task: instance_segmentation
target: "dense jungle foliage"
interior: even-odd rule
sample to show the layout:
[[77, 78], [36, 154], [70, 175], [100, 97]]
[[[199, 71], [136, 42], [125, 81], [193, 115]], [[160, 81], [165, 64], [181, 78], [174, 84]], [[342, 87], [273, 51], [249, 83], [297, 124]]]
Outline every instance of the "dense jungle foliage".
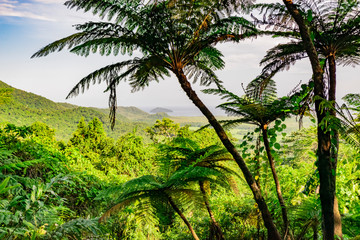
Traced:
[[[39, 122], [26, 126], [5, 125], [1, 126], [0, 145], [1, 169], [0, 180], [0, 233], [1, 239], [192, 239], [188, 229], [168, 200], [169, 195], [184, 215], [200, 239], [213, 239], [213, 224], [207, 211], [208, 207], [226, 239], [265, 239], [266, 233], [260, 214], [250, 192], [231, 157], [222, 147], [213, 130], [206, 128], [197, 132], [192, 131], [187, 127], [181, 127], [168, 119], [158, 120], [156, 124], [146, 130], [153, 142], [146, 144], [136, 131], [126, 134], [115, 140], [107, 136], [100, 121], [95, 118], [89, 122], [81, 120], [69, 141], [55, 141], [54, 130]], [[272, 136], [273, 153], [288, 212], [290, 225], [296, 239], [314, 239], [321, 231], [321, 213], [318, 191], [318, 175], [316, 171], [316, 131], [313, 126], [287, 135]], [[360, 155], [357, 149], [341, 140], [341, 150], [339, 154], [339, 165], [337, 194], [343, 227], [344, 239], [350, 239], [360, 234]], [[281, 213], [263, 146], [256, 154], [258, 132], [251, 132], [243, 138], [248, 142], [237, 146], [247, 156], [248, 163], [262, 189], [276, 222], [281, 222]]]

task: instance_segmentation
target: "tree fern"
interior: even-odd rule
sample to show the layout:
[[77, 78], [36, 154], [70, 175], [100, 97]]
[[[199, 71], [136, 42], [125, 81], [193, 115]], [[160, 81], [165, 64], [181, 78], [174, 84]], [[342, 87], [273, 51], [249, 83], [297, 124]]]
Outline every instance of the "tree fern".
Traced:
[[[180, 210], [178, 206], [188, 208], [198, 202], [196, 200], [200, 194], [189, 186], [189, 183], [196, 177], [194, 172], [189, 171], [176, 174], [172, 176], [166, 181], [158, 177], [148, 175], [133, 179], [123, 184], [121, 188], [112, 188], [112, 195], [115, 191], [119, 191], [118, 198], [114, 200], [115, 204], [103, 214], [99, 221], [105, 221], [110, 215], [123, 209], [127, 206], [134, 204], [136, 205], [136, 215], [142, 217], [146, 217], [146, 219], [156, 219], [155, 211], [154, 207], [157, 202], [161, 202], [170, 205], [174, 210], [184, 221], [192, 233], [195, 239], [198, 239], [195, 233], [186, 218]], [[209, 179], [208, 175], [200, 178], [203, 179]], [[200, 170], [195, 173], [202, 172]]]
[[[173, 17], [182, 11], [162, 2], [152, 5], [143, 4], [139, 1], [118, 1], [114, 3], [110, 1], [100, 1], [68, 1], [64, 4], [70, 8], [83, 9], [108, 20], [110, 22], [92, 22], [76, 25], [76, 28], [79, 32], [50, 44], [40, 50], [31, 57], [39, 57], [68, 48], [71, 52], [84, 56], [97, 52], [103, 55], [131, 54], [138, 49], [143, 53], [143, 57], [113, 64], [100, 69], [83, 78], [70, 92], [68, 97], [75, 96], [89, 87], [91, 83], [106, 81], [110, 97], [109, 101], [111, 109], [114, 110], [116, 91], [114, 87], [121, 81], [128, 80], [134, 91], [144, 88], [153, 80], [158, 80], [167, 76], [175, 69], [175, 61], [181, 61], [185, 71], [189, 77], [195, 81], [199, 80], [201, 85], [208, 85], [213, 82], [220, 84], [219, 80], [214, 73], [214, 70], [221, 69], [225, 66], [221, 54], [213, 45], [221, 41], [226, 41], [230, 39], [239, 40], [247, 37], [240, 34], [255, 31], [251, 23], [242, 18], [233, 16], [216, 20], [213, 18], [209, 19], [206, 28], [198, 29], [201, 34], [197, 37], [193, 35], [200, 18], [183, 18], [179, 21]], [[115, 114], [111, 114], [112, 119]]]

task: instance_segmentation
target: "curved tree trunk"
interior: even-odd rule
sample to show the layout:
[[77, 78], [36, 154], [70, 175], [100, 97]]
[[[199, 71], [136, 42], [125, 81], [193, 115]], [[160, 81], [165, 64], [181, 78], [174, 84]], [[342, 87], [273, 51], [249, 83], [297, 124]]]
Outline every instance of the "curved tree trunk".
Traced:
[[267, 126], [265, 125], [266, 126], [262, 126], [262, 134], [265, 148], [267, 155], [267, 156], [272, 173], [273, 178], [275, 183], [277, 196], [281, 209], [283, 222], [284, 224], [284, 235], [285, 239], [291, 239], [291, 236], [289, 226], [289, 221], [288, 219], [286, 206], [282, 194], [279, 180], [276, 172], [274, 160], [272, 155], [268, 138], [267, 130]]
[[318, 167], [320, 179], [320, 197], [322, 210], [323, 228], [323, 238], [327, 240], [334, 240], [334, 207], [335, 187], [336, 179], [335, 177], [336, 169], [331, 159], [331, 138], [330, 133], [321, 128], [320, 124], [326, 116], [326, 111], [321, 110], [320, 105], [322, 99], [325, 99], [325, 86], [323, 78], [323, 70], [320, 63], [317, 52], [310, 36], [309, 30], [302, 15], [296, 7], [292, 0], [283, 0], [284, 3], [289, 12], [299, 27], [301, 37], [303, 41], [305, 49], [309, 58], [312, 68], [314, 84], [315, 102], [315, 109], [317, 117], [318, 127], [317, 125], [318, 145], [318, 150], [317, 154], [318, 158]]
[[175, 211], [181, 218], [189, 229], [192, 235], [195, 240], [199, 240], [198, 236], [197, 235], [192, 227], [190, 223], [185, 216], [177, 206], [171, 197], [172, 196], [167, 196], [168, 198], [168, 200], [170, 204]]
[[203, 196], [204, 202], [210, 217], [212, 226], [213, 230], [212, 228], [213, 233], [211, 233], [211, 239], [222, 240], [226, 239], [225, 238], [220, 226], [217, 222], [213, 213], [210, 207], [210, 206], [205, 188], [204, 187], [204, 183], [203, 181], [199, 181], [199, 186]]
[[245, 178], [252, 192], [259, 209], [261, 211], [264, 224], [267, 229], [268, 233], [268, 240], [280, 240], [282, 239], [274, 223], [265, 201], [261, 194], [261, 192], [245, 162], [229, 139], [223, 128], [214, 116], [210, 111], [199, 98], [195, 92], [192, 88], [185, 75], [181, 68], [177, 70], [173, 70], [182, 88], [185, 92], [191, 101], [194, 103], [207, 119], [216, 132], [219, 138], [222, 142], [225, 147], [232, 156], [242, 171]]

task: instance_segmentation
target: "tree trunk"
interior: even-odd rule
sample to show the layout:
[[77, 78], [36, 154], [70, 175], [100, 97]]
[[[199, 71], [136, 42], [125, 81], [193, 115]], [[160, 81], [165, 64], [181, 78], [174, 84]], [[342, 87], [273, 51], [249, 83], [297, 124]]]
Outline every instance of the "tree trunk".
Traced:
[[232, 156], [242, 171], [246, 181], [250, 188], [252, 192], [259, 209], [261, 211], [264, 224], [267, 229], [268, 233], [268, 240], [281, 240], [281, 237], [274, 223], [265, 201], [261, 194], [261, 192], [245, 162], [229, 139], [223, 128], [214, 116], [210, 111], [199, 98], [195, 92], [192, 88], [185, 75], [181, 68], [177, 70], [173, 70], [182, 88], [185, 92], [191, 101], [194, 103], [207, 119], [216, 132], [219, 138], [222, 142], [225, 147]]
[[313, 240], [318, 240], [318, 226], [319, 225], [315, 224], [312, 226], [313, 232]]
[[[329, 101], [333, 101], [333, 109], [330, 110], [330, 114], [335, 117], [336, 117], [335, 103], [336, 99], [336, 65], [335, 56], [336, 55], [332, 54], [328, 57], [329, 67], [329, 94], [328, 92], [329, 97]], [[337, 130], [338, 129], [331, 129], [332, 146], [331, 149], [331, 158], [333, 166], [333, 168], [336, 172], [338, 156], [339, 148], [339, 134]], [[342, 229], [341, 216], [338, 207], [338, 202], [335, 194], [334, 199], [334, 235], [341, 239], [343, 239], [342, 233]], [[335, 181], [335, 188], [336, 191], [336, 183]]]
[[[260, 155], [260, 146], [261, 142], [260, 140], [260, 136], [258, 136], [256, 142], [256, 154], [254, 158], [254, 159], [256, 162], [256, 170], [255, 170], [258, 177], [256, 180], [256, 182], [260, 190], [261, 190], [261, 185], [260, 172], [261, 168]], [[261, 225], [260, 227], [261, 216], [259, 211], [257, 209], [257, 239], [261, 239], [260, 237], [260, 233]]]
[[272, 155], [268, 138], [267, 129], [267, 125], [263, 126], [262, 127], [262, 132], [263, 140], [269, 163], [272, 173], [273, 178], [275, 183], [277, 196], [281, 209], [283, 222], [284, 224], [284, 238], [286, 239], [290, 239], [292, 238], [290, 232], [289, 225], [289, 221], [287, 215], [287, 211], [284, 199], [283, 198], [280, 185], [276, 171], [275, 166], [274, 160]]
[[256, 164], [256, 170], [255, 170], [258, 177], [257, 179], [255, 178], [257, 184], [260, 190], [261, 190], [261, 184], [260, 180], [261, 182], [260, 175], [261, 168], [260, 155], [260, 148], [261, 140], [260, 142], [260, 137], [259, 135], [256, 141], [256, 154], [254, 158], [255, 163], [256, 162], [255, 166]]
[[199, 240], [198, 236], [197, 235], [189, 222], [185, 216], [177, 206], [171, 197], [172, 196], [167, 196], [168, 198], [168, 200], [170, 204], [175, 211], [181, 218], [189, 229], [192, 235], [195, 240]]
[[318, 150], [317, 154], [318, 158], [318, 167], [320, 179], [320, 197], [322, 209], [323, 229], [323, 238], [327, 240], [334, 240], [334, 213], [333, 209], [334, 207], [335, 185], [335, 171], [331, 159], [331, 138], [330, 133], [321, 128], [320, 124], [326, 115], [326, 111], [320, 109], [320, 102], [325, 99], [325, 87], [323, 79], [323, 70], [320, 64], [317, 52], [311, 39], [310, 36], [309, 30], [304, 20], [302, 15], [291, 0], [283, 0], [285, 5], [299, 27], [301, 37], [312, 67], [314, 84], [315, 102], [315, 109], [317, 117], [318, 127], [317, 125], [318, 145]]
[[202, 193], [205, 205], [209, 214], [211, 220], [212, 228], [211, 239], [222, 240], [226, 239], [225, 238], [222, 231], [220, 226], [217, 222], [213, 213], [210, 207], [209, 200], [208, 202], [207, 194], [204, 187], [204, 183], [203, 181], [199, 181], [199, 186]]
[[342, 240], [343, 239], [342, 230], [341, 217], [338, 206], [338, 201], [336, 196], [335, 195], [334, 204], [334, 233], [338, 238]]

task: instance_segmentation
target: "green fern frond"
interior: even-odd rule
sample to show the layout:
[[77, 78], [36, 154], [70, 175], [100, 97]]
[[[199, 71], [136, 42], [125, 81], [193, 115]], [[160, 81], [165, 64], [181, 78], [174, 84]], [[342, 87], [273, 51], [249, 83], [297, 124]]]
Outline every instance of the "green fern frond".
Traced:
[[84, 236], [87, 236], [91, 238], [91, 236], [100, 236], [104, 233], [98, 224], [98, 223], [96, 219], [87, 219], [77, 218], [79, 219], [74, 219], [67, 222], [61, 225], [54, 230], [46, 233], [46, 238], [51, 239], [62, 239], [67, 238], [79, 240], [84, 239]]
[[[135, 59], [133, 60], [125, 61], [106, 66], [102, 68], [97, 70], [80, 80], [73, 88], [69, 93], [67, 97], [68, 98], [76, 96], [81, 92], [83, 92], [90, 87], [90, 84], [100, 83], [104, 81], [110, 82], [112, 86], [118, 84], [118, 80], [119, 81], [124, 79], [116, 77], [118, 76], [113, 74], [119, 72], [125, 67], [131, 66], [132, 65], [138, 63], [139, 59]], [[122, 76], [123, 78], [127, 76]]]
[[70, 49], [74, 46], [85, 41], [85, 40], [89, 38], [88, 33], [84, 32], [79, 32], [81, 33], [76, 33], [67, 37], [54, 42], [44, 47], [32, 55], [31, 58], [37, 57], [41, 57], [46, 56], [51, 53], [54, 52], [63, 50], [66, 46], [69, 50]]
[[114, 2], [109, 0], [100, 1], [94, 0], [70, 0], [66, 1], [64, 5], [71, 9], [75, 8], [77, 11], [82, 10], [86, 12], [91, 11], [94, 15], [98, 15], [102, 19], [107, 16], [107, 20], [110, 21], [115, 17], [115, 22], [121, 22], [128, 18], [132, 19], [136, 19], [136, 15], [134, 15], [132, 10], [138, 6], [142, 2], [137, 0], [131, 1], [123, 0]]
[[138, 196], [130, 198], [129, 198], [125, 200], [121, 201], [123, 202], [118, 203], [113, 206], [108, 210], [100, 217], [98, 221], [101, 222], [105, 222], [111, 215], [111, 214], [115, 213], [119, 211], [123, 208], [129, 205], [134, 201], [138, 199]]
[[250, 82], [246, 87], [246, 94], [250, 99], [254, 99], [257, 102], [259, 102], [263, 104], [268, 104], [272, 102], [276, 99], [277, 95], [276, 82], [270, 78], [276, 73], [273, 72], [269, 74], [265, 73], [264, 75], [259, 76]]
[[20, 186], [20, 184], [18, 184], [11, 186], [7, 186], [10, 179], [10, 177], [8, 177], [4, 179], [0, 184], [0, 194], [3, 194], [14, 188], [16, 188]]

